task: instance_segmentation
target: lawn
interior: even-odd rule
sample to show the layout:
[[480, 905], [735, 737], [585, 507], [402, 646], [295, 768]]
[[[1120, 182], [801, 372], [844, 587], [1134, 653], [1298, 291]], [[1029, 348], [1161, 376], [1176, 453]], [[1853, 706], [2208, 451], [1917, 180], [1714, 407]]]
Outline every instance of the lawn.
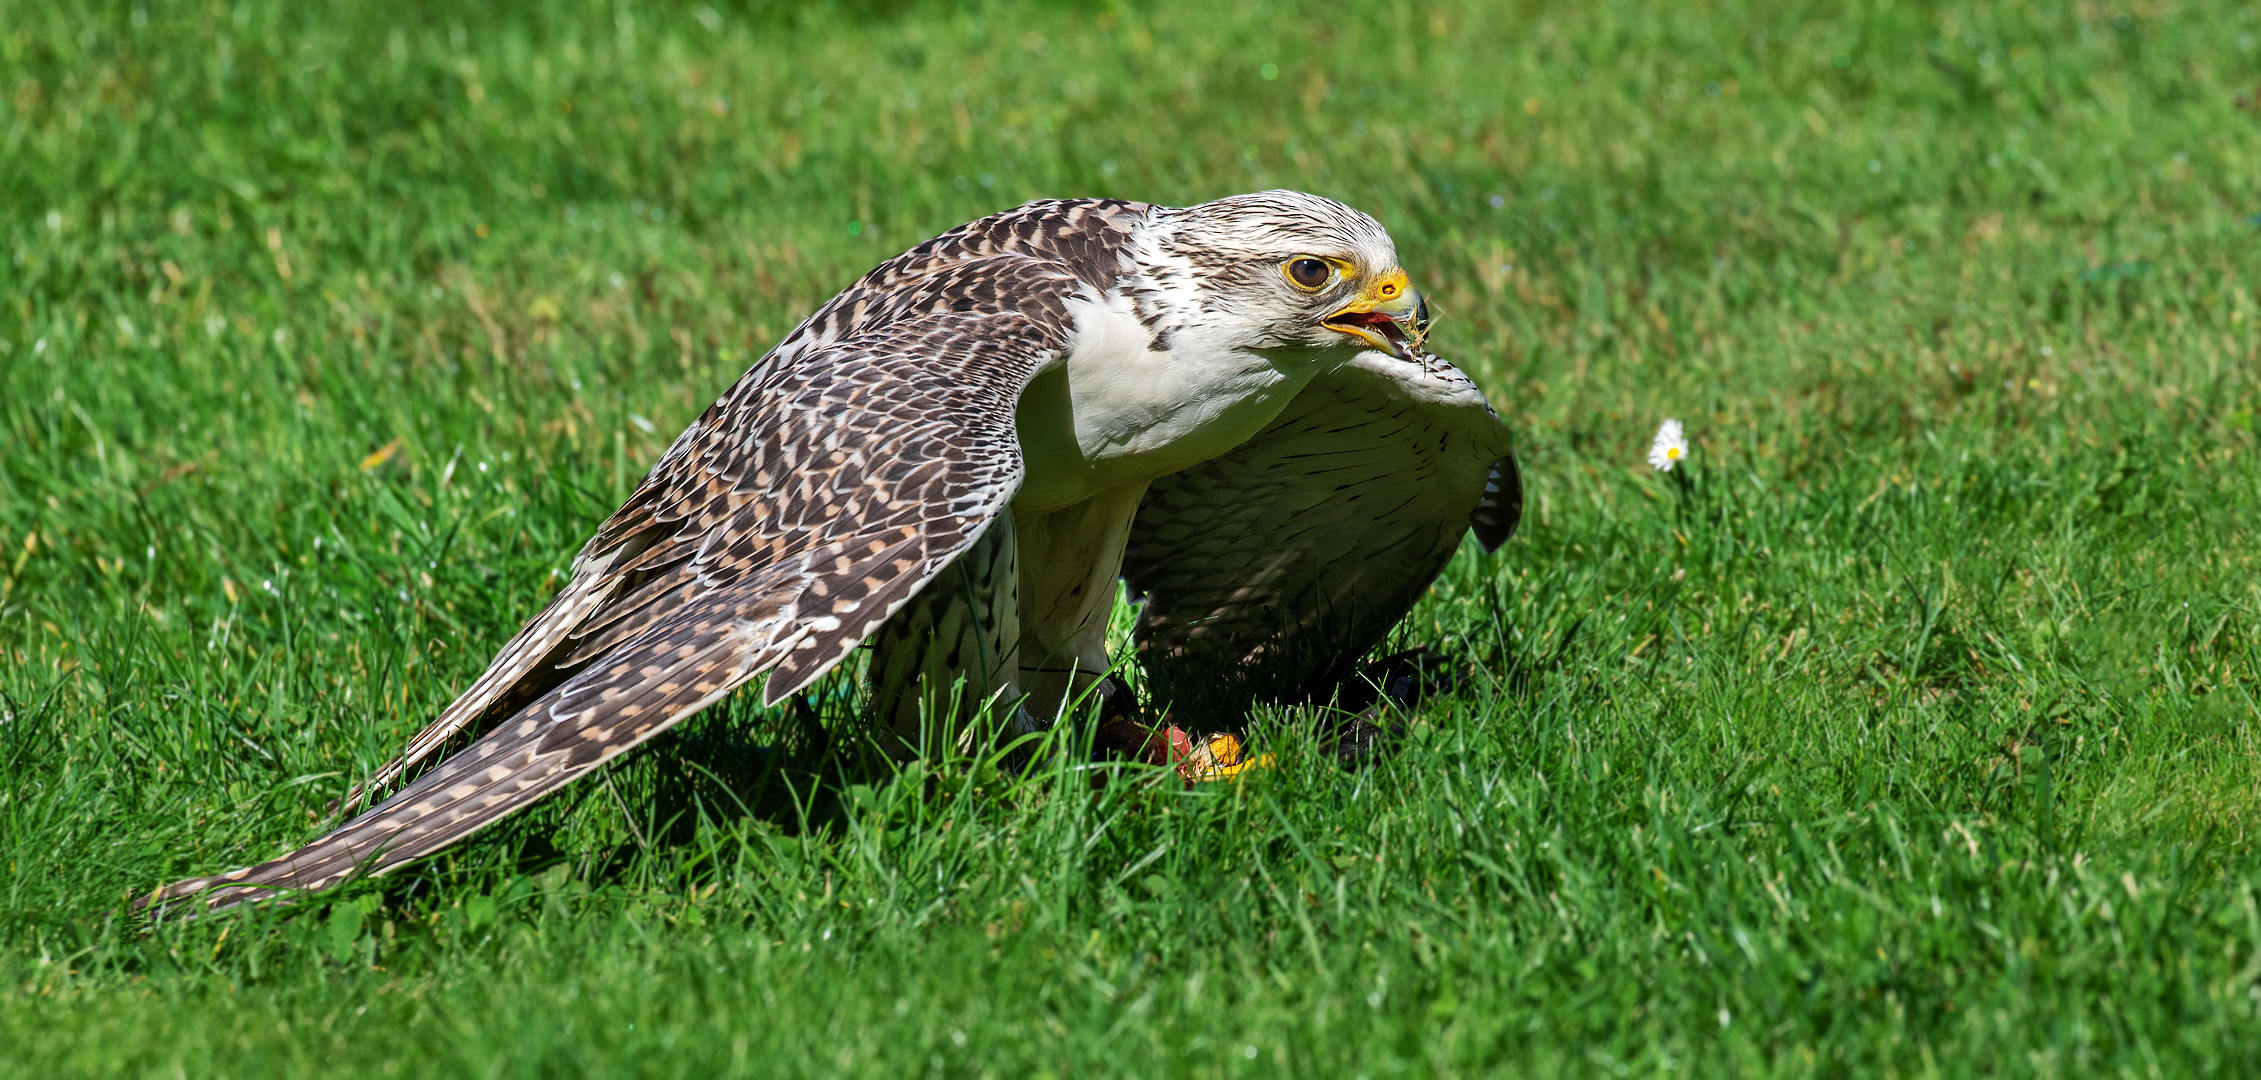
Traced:
[[[319, 4], [3, 0], [0, 43], [0, 1075], [277, 1076], [2255, 1075], [2261, 1040], [2261, 8], [2235, 3], [1107, 3]], [[1141, 766], [1098, 788], [1068, 754], [1018, 776], [973, 759], [872, 774], [817, 753], [810, 723], [852, 724], [853, 672], [774, 712], [745, 693], [478, 840], [414, 869], [293, 904], [152, 928], [125, 904], [158, 883], [272, 857], [318, 832], [329, 802], [391, 754], [546, 598], [579, 545], [688, 420], [800, 317], [872, 264], [943, 228], [1035, 196], [1110, 195], [1177, 204], [1278, 185], [1339, 197], [1380, 217], [1442, 316], [1433, 344], [1481, 380], [1518, 437], [1530, 503], [1520, 537], [1490, 558], [1470, 544], [1389, 644], [1452, 649], [1468, 676], [1418, 708], [1397, 751], [1355, 773], [1327, 761], [1299, 710], [1255, 718], [1276, 768], [1188, 792]], [[1666, 416], [1687, 422], [1693, 461], [1668, 477], [1641, 460]]]

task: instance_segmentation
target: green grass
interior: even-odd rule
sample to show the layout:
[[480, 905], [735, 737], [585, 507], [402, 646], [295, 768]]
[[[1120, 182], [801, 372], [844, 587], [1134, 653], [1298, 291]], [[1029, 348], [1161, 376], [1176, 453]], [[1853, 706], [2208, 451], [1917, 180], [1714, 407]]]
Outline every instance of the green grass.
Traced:
[[[0, 1072], [12, 1075], [684, 1075], [2251, 1074], [2261, 1066], [2261, 474], [2254, 413], [2261, 400], [2261, 12], [2251, 5], [1230, 4], [597, 6], [68, 4], [0, 2]], [[801, 723], [741, 696], [599, 778], [416, 870], [293, 906], [152, 929], [124, 912], [136, 890], [269, 857], [314, 834], [324, 805], [420, 726], [544, 598], [580, 542], [687, 420], [816, 302], [918, 237], [1031, 196], [1092, 194], [1180, 203], [1269, 186], [1313, 189], [1377, 213], [1444, 315], [1436, 341], [1490, 389], [1522, 444], [1531, 503], [1522, 536], [1491, 560], [1466, 552], [1392, 642], [1454, 647], [1479, 671], [1464, 691], [1424, 706], [1402, 751], [1354, 775], [1323, 764], [1295, 715], [1262, 718], [1280, 768], [1189, 793], [1141, 773], [1097, 791], [1064, 766], [1013, 779], [968, 761], [846, 783], [807, 753]], [[1686, 489], [1640, 464], [1649, 431], [1672, 414], [1698, 442]], [[838, 721], [851, 685], [834, 678], [816, 707]]]

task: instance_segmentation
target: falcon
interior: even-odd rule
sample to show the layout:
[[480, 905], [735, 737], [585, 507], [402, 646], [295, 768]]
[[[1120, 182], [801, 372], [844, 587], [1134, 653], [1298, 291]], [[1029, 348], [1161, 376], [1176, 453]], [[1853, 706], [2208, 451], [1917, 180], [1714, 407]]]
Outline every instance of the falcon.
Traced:
[[1509, 538], [1521, 513], [1520, 483], [1505, 427], [1467, 376], [1423, 349], [1430, 316], [1381, 224], [1348, 206], [1311, 194], [1271, 190], [1180, 209], [1111, 199], [1036, 201], [943, 233], [883, 263], [809, 316], [690, 425], [576, 557], [569, 581], [456, 700], [349, 796], [406, 786], [298, 850], [261, 865], [154, 889], [142, 905], [191, 901], [210, 909], [388, 870], [456, 843], [760, 677], [764, 705], [781, 703], [869, 644], [869, 733], [897, 759], [973, 744], [982, 716], [1002, 716], [1003, 737], [1046, 730], [1091, 695], [1123, 699], [1105, 637], [1119, 578], [1143, 601], [1134, 640], [1153, 700], [1171, 710], [1149, 745], [1192, 743], [1182, 732], [1230, 728], [1253, 701], [1323, 699], [1410, 609], [1470, 533], [1489, 552]]

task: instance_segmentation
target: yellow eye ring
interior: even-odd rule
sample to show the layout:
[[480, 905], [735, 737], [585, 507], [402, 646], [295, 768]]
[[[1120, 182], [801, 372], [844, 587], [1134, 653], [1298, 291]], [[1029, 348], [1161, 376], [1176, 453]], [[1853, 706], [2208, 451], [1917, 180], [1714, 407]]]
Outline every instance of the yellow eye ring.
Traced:
[[1306, 291], [1315, 291], [1325, 286], [1333, 276], [1333, 268], [1325, 261], [1318, 258], [1305, 256], [1293, 259], [1284, 264], [1282, 270], [1292, 284]]

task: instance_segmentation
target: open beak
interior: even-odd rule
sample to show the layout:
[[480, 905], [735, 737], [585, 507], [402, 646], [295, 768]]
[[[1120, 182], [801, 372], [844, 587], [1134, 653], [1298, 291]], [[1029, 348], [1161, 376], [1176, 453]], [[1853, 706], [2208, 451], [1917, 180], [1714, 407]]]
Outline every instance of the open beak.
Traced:
[[1374, 279], [1357, 299], [1341, 310], [1321, 320], [1322, 325], [1362, 341], [1371, 347], [1410, 361], [1422, 348], [1431, 321], [1425, 298], [1411, 288], [1406, 274], [1400, 269], [1393, 269]]

